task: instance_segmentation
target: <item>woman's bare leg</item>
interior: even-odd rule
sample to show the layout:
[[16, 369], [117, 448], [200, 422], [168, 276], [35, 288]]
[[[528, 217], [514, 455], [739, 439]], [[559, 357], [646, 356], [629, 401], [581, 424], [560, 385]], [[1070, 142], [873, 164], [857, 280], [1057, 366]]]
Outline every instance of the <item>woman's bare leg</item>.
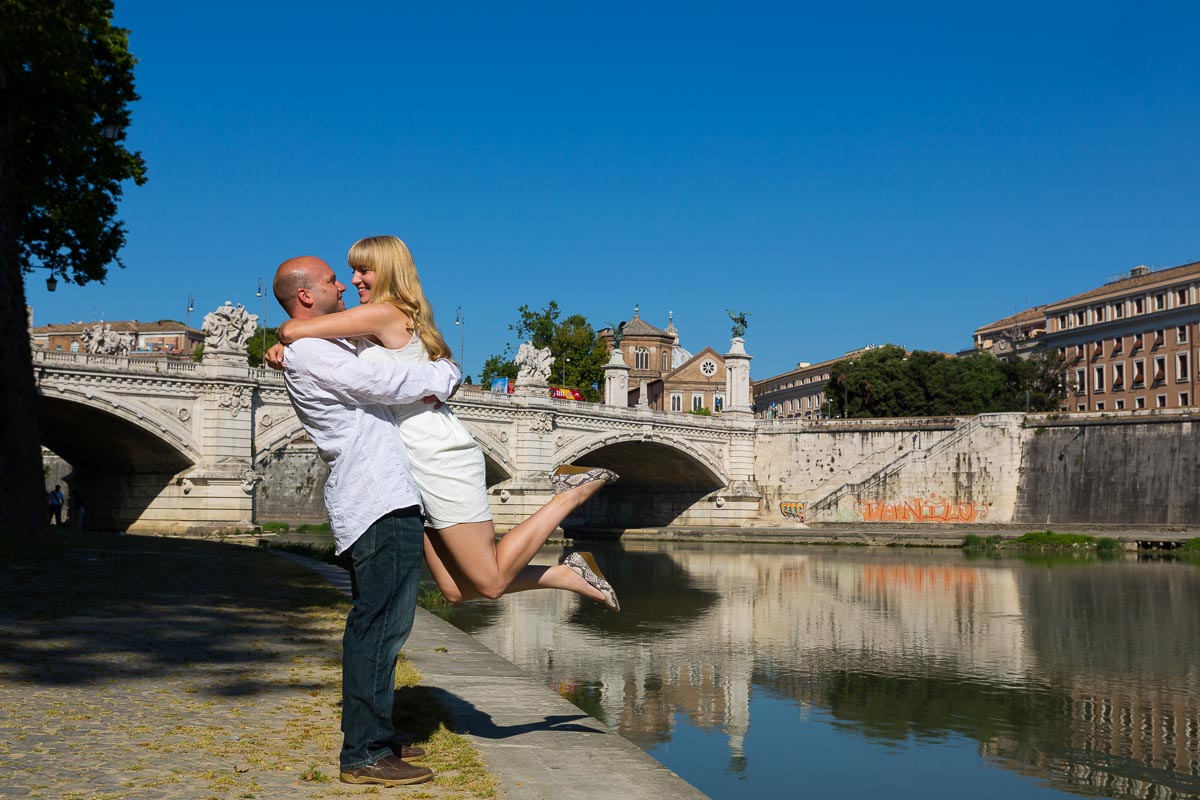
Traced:
[[595, 481], [555, 496], [529, 518], [512, 529], [497, 543], [492, 522], [462, 523], [437, 531], [427, 531], [425, 546], [427, 564], [444, 595], [452, 602], [481, 597], [496, 598], [506, 593], [539, 588], [557, 588], [570, 590], [593, 599], [603, 600], [603, 595], [567, 567], [531, 567], [529, 562], [563, 520], [602, 487], [604, 482]]
[[[439, 531], [427, 529], [425, 543], [426, 561], [440, 590], [449, 602], [454, 603], [486, 597], [459, 568], [454, 552], [448, 546]], [[575, 572], [562, 565], [556, 565], [552, 567], [528, 565], [520, 569], [503, 594], [533, 589], [548, 588], [567, 590], [596, 601], [604, 602], [604, 595], [589, 584]], [[465, 542], [457, 548], [468, 562], [478, 556], [482, 548], [479, 543], [472, 544]]]

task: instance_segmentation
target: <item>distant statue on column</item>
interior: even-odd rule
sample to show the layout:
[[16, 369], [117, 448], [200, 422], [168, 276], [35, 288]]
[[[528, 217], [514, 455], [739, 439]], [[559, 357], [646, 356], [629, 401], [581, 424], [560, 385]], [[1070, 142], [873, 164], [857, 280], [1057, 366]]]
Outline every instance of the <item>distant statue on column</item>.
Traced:
[[748, 325], [747, 318], [752, 313], [743, 311], [741, 312], [735, 312], [727, 308], [727, 313], [729, 317], [734, 323], [732, 327], [732, 334], [733, 338], [740, 338], [744, 337]]

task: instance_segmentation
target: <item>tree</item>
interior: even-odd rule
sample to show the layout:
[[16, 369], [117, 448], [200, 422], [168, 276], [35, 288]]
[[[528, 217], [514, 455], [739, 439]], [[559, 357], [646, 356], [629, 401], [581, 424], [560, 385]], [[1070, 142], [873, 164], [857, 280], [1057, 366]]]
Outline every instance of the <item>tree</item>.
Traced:
[[[560, 321], [561, 312], [556, 301], [552, 300], [543, 308], [535, 311], [525, 304], [518, 308], [519, 320], [508, 328], [516, 334], [519, 341], [528, 341], [538, 348], [549, 348], [555, 359], [550, 381], [553, 384], [563, 383], [569, 387], [578, 389], [585, 400], [595, 402], [600, 399], [599, 387], [603, 380], [603, 367], [609, 357], [607, 347], [584, 316], [573, 314]], [[480, 380], [482, 385], [489, 386], [493, 378], [504, 377], [516, 380], [517, 369], [512, 360], [513, 347], [510, 342], [501, 353], [492, 355], [485, 361]]]
[[836, 362], [830, 368], [831, 376], [826, 388], [826, 396], [831, 400], [834, 414], [850, 417], [946, 416], [1025, 410], [1027, 394], [1029, 411], [1045, 411], [1057, 408], [1061, 395], [1061, 374], [1057, 362], [1040, 353], [1027, 360], [1000, 361], [988, 353], [977, 353], [956, 359], [930, 350], [908, 353], [896, 345], [885, 345]]
[[140, 155], [121, 145], [134, 100], [133, 58], [128, 49], [128, 31], [111, 25], [111, 0], [5, 0], [0, 5], [0, 326], [0, 373], [0, 442], [0, 536], [19, 536], [47, 529], [40, 465], [40, 429], [37, 420], [25, 307], [24, 274], [38, 267], [77, 285], [105, 278], [109, 264], [116, 262], [126, 234], [115, 213], [124, 180], [145, 183], [145, 165]]
[[263, 353], [271, 348], [277, 341], [276, 333], [277, 328], [267, 327], [265, 331], [265, 351], [263, 329], [259, 329], [256, 333], [247, 343], [247, 360], [249, 365], [253, 367], [263, 367]]

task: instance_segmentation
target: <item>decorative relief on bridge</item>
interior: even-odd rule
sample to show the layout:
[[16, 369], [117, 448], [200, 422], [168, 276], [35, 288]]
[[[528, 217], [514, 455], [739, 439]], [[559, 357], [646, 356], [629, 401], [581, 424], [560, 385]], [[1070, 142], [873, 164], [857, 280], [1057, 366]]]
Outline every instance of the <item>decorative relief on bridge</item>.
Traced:
[[243, 410], [250, 408], [252, 400], [252, 392], [248, 387], [241, 385], [223, 387], [218, 399], [219, 407], [227, 409], [234, 418]]
[[242, 354], [246, 352], [248, 341], [254, 336], [258, 326], [258, 315], [247, 312], [244, 306], [239, 303], [236, 308], [227, 300], [224, 304], [205, 316], [202, 331], [205, 335], [205, 353], [225, 353]]
[[263, 477], [250, 468], [246, 468], [242, 474], [241, 490], [248, 495], [253, 494], [256, 484], [262, 481]]
[[265, 413], [260, 416], [260, 428], [265, 430], [273, 425], [274, 419], [270, 413]]
[[191, 410], [186, 407], [180, 407], [178, 410], [177, 415], [181, 422], [186, 423], [190, 421], [192, 415]]
[[555, 428], [554, 415], [549, 413], [541, 413], [534, 416], [529, 423], [529, 430], [533, 433], [543, 436], [552, 432]]

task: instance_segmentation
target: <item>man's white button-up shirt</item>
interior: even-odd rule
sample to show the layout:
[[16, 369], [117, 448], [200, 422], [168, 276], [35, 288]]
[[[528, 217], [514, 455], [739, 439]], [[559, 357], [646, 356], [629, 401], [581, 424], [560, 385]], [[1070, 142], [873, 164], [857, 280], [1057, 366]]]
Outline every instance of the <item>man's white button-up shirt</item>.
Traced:
[[301, 339], [286, 347], [284, 365], [286, 387], [297, 416], [331, 470], [323, 491], [338, 554], [348, 549], [371, 524], [390, 511], [420, 504], [419, 492], [411, 477], [406, 449], [388, 406], [410, 403], [432, 394], [444, 402], [458, 385], [460, 374], [454, 363], [446, 360], [417, 364], [391, 364], [359, 361], [352, 344], [343, 340]]

